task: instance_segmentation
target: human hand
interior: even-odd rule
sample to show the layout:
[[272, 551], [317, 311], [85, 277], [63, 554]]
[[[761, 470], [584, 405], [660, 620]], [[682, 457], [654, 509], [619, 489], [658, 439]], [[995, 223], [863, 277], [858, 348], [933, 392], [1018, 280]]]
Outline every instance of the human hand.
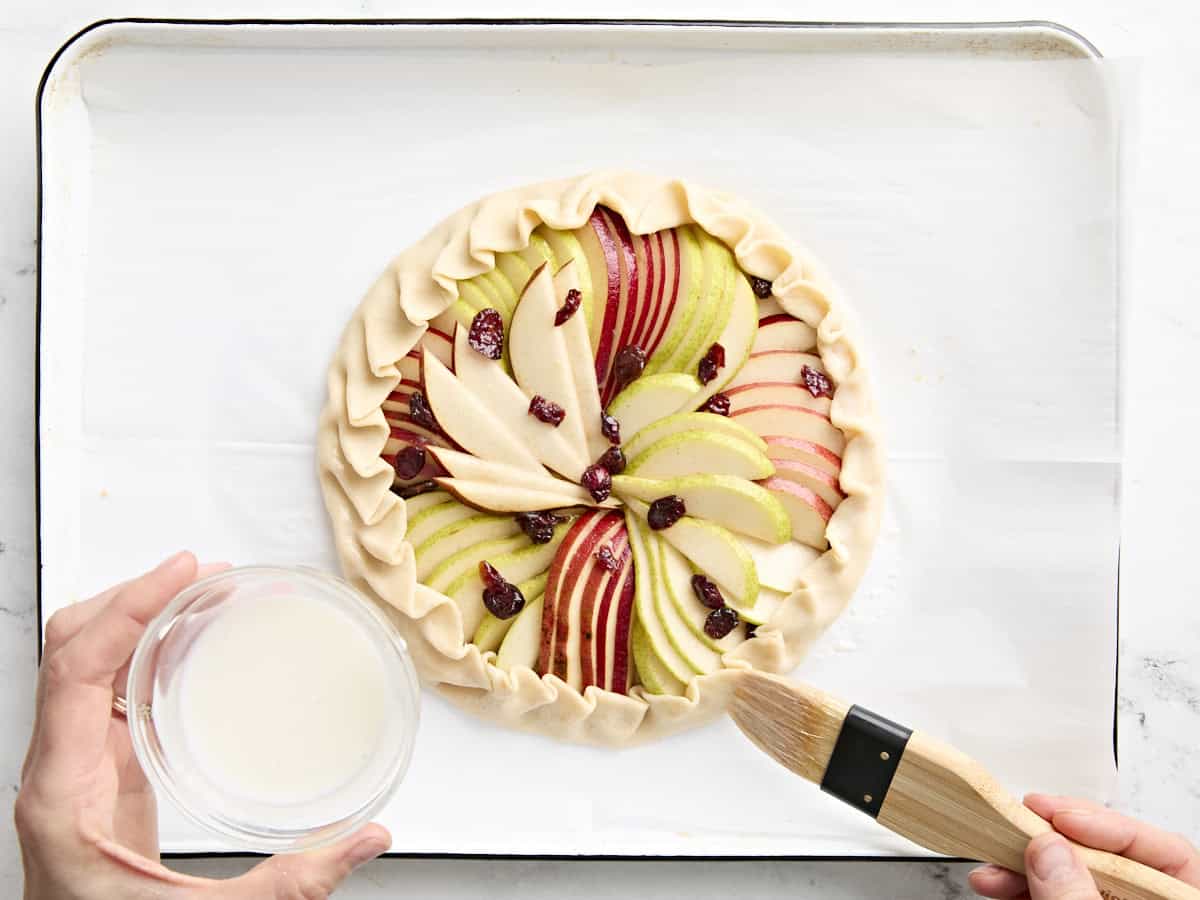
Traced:
[[224, 566], [199, 566], [191, 553], [179, 553], [141, 577], [56, 613], [49, 621], [38, 686], [36, 719], [14, 812], [26, 875], [25, 900], [106, 900], [132, 898], [255, 900], [315, 900], [327, 897], [352, 870], [388, 849], [391, 837], [380, 825], [369, 825], [330, 848], [268, 859], [241, 877], [223, 882], [186, 876], [169, 870], [159, 862], [156, 801], [133, 753], [127, 723], [113, 715], [112, 703], [137, 643], [150, 620], [186, 585]]
[[1072, 798], [1032, 794], [1025, 798], [1025, 805], [1051, 823], [1055, 829], [1031, 841], [1025, 853], [1027, 877], [990, 864], [975, 870], [968, 876], [971, 887], [982, 896], [999, 900], [1102, 900], [1088, 871], [1066, 840], [1122, 856], [1160, 871], [1186, 884], [1200, 888], [1200, 853], [1184, 838], [1127, 817], [1097, 804]]

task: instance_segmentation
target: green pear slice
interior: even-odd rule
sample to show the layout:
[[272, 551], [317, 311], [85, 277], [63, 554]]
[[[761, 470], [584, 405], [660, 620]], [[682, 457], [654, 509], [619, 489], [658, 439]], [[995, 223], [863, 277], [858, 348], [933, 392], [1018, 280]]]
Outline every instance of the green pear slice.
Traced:
[[701, 389], [701, 384], [694, 376], [682, 373], [661, 373], [656, 375], [639, 377], [618, 394], [609, 405], [607, 412], [619, 421], [622, 436], [634, 437], [643, 427], [674, 413], [687, 404]]
[[[540, 421], [529, 413], [530, 398], [505, 372], [499, 360], [491, 360], [470, 347], [468, 329], [458, 328], [455, 337], [455, 376], [468, 391], [484, 401], [494, 415], [507, 425], [512, 434], [547, 467], [576, 484], [592, 458], [570, 442], [558, 428]], [[473, 480], [475, 475], [456, 470], [443, 463], [453, 475]]]
[[477, 514], [470, 517], [449, 523], [436, 531], [414, 547], [417, 580], [424, 582], [440, 563], [463, 550], [486, 541], [510, 537], [520, 533], [521, 529], [513, 517]]
[[[587, 458], [584, 468], [593, 460], [598, 459], [610, 445], [601, 430], [601, 404], [586, 317], [582, 305], [580, 310], [558, 328], [564, 341], [571, 368], [571, 376], [584, 434]], [[556, 298], [564, 302], [570, 290], [579, 288], [587, 263], [581, 256], [568, 262], [554, 275], [553, 281]]]
[[546, 580], [546, 573], [544, 572], [516, 586], [526, 600], [526, 604], [518, 614], [508, 619], [500, 619], [488, 612], [477, 628], [471, 642], [475, 644], [481, 652], [497, 651], [511, 628], [529, 606], [543, 596]]
[[[498, 513], [512, 513], [564, 508], [578, 505], [578, 496], [570, 492], [571, 486], [563, 482], [554, 482], [563, 485], [566, 490], [552, 492], [532, 490], [524, 486], [515, 486], [489, 481], [468, 480], [450, 477], [440, 477], [433, 480], [442, 488], [450, 492], [460, 501], [483, 511]], [[616, 506], [611, 498], [598, 505], [588, 496], [588, 505], [609, 507]]]
[[683, 499], [688, 515], [714, 522], [732, 531], [752, 536], [771, 543], [781, 543], [791, 539], [792, 529], [787, 510], [771, 492], [751, 481], [727, 475], [706, 473], [663, 480], [650, 479], [621, 475], [612, 478], [613, 491], [623, 497], [632, 497], [647, 503], [668, 495], [677, 495]]
[[736, 376], [748, 359], [758, 328], [758, 313], [756, 307], [756, 299], [746, 279], [737, 275], [727, 324], [715, 340], [724, 348], [726, 365], [718, 370], [716, 377], [702, 388], [699, 394], [690, 403], [692, 408], [700, 406], [714, 394], [724, 389]]
[[[716, 524], [685, 515], [672, 525], [655, 533], [689, 559], [699, 570], [710, 577], [721, 589], [727, 605], [747, 621], [760, 625], [762, 619], [755, 609], [759, 585], [756, 569], [753, 559], [738, 537]], [[644, 521], [648, 512], [648, 504], [635, 499], [628, 499], [627, 507]]]
[[513, 288], [514, 294], [514, 308], [516, 299], [520, 296], [533, 273], [533, 268], [519, 253], [511, 252], [495, 254], [496, 270], [502, 274]]
[[696, 673], [672, 642], [657, 608], [658, 589], [655, 560], [650, 542], [650, 533], [647, 525], [627, 508], [625, 518], [630, 544], [633, 552], [635, 583], [635, 619], [644, 633], [652, 654], [672, 677], [684, 684]]
[[534, 231], [530, 236], [529, 246], [520, 254], [534, 273], [544, 263], [548, 263], [553, 268], [557, 267], [556, 257], [553, 249], [544, 236], [540, 231]]
[[[559, 271], [574, 263], [572, 267], [577, 284], [573, 285], [581, 292], [581, 303], [579, 313], [582, 317], [584, 335], [588, 335], [588, 325], [591, 321], [594, 298], [592, 279], [589, 262], [578, 238], [573, 232], [545, 229], [545, 238], [554, 251], [556, 265]], [[565, 293], [560, 290], [559, 297], [564, 299]]]
[[654, 610], [671, 645], [696, 675], [708, 674], [722, 668], [720, 653], [699, 638], [683, 615], [671, 596], [662, 566], [660, 544], [664, 543], [655, 533], [645, 534], [646, 545], [654, 565], [653, 579], [654, 597]]
[[760, 596], [762, 587], [788, 595], [795, 590], [798, 580], [807, 566], [819, 557], [820, 553], [814, 549], [795, 541], [777, 545], [773, 545], [745, 537], [741, 543], [754, 560], [760, 583]]
[[578, 454], [587, 456], [587, 443], [568, 345], [562, 329], [554, 325], [559, 305], [550, 268], [544, 265], [532, 277], [513, 315], [508, 332], [509, 357], [516, 380], [528, 397], [538, 395], [561, 406], [566, 413], [557, 429]]
[[499, 647], [496, 663], [502, 668], [509, 670], [519, 667], [535, 668], [541, 640], [541, 622], [543, 614], [544, 595], [538, 595], [535, 599], [531, 600], [513, 620]]
[[652, 444], [663, 438], [676, 434], [691, 432], [706, 432], [724, 434], [742, 441], [752, 448], [765, 453], [768, 448], [767, 443], [751, 430], [727, 417], [707, 412], [680, 412], [664, 418], [642, 428], [636, 435], [624, 436], [622, 447], [628, 460], [632, 459]]
[[680, 251], [680, 277], [675, 306], [660, 345], [649, 359], [642, 377], [664, 371], [673, 371], [672, 362], [683, 355], [683, 350], [694, 328], [701, 327], [698, 323], [705, 300], [703, 293], [704, 285], [704, 262], [702, 249], [691, 227], [676, 228]]
[[442, 430], [463, 448], [479, 457], [544, 474], [545, 469], [528, 447], [493, 411], [486, 397], [476, 395], [460, 381], [439, 361], [429, 353], [424, 353], [422, 364], [427, 398]]
[[[699, 337], [689, 356], [681, 365], [684, 372], [695, 372], [700, 361], [714, 342], [718, 342], [725, 331], [734, 307], [738, 304], [735, 286], [740, 282], [746, 287], [752, 301], [753, 295], [746, 280], [739, 277], [736, 261], [732, 253], [724, 243], [704, 232], [706, 287], [705, 293], [707, 304], [712, 311], [708, 323], [707, 332]], [[726, 347], [727, 360], [735, 361], [739, 367], [744, 357], [740, 353], [736, 358], [729, 354], [730, 347]], [[754, 303], [750, 308], [754, 311], [754, 331], [757, 327], [757, 309]], [[744, 314], [746, 309], [744, 304], [739, 312]], [[747, 342], [746, 353], [749, 347]]]
[[684, 432], [669, 435], [658, 440], [629, 460], [625, 474], [648, 478], [670, 478], [694, 474], [715, 473], [727, 474], [751, 480], [757, 480], [770, 476], [775, 470], [767, 456], [744, 441], [726, 434], [713, 432]]
[[417, 517], [430, 508], [451, 502], [452, 498], [449, 494], [439, 491], [429, 491], [425, 493], [416, 495], [405, 500], [406, 515], [409, 531], [411, 529]]
[[686, 689], [686, 683], [673, 675], [655, 654], [646, 631], [641, 625], [640, 621], [635, 619], [632, 631], [631, 647], [638, 678], [647, 693], [661, 695], [683, 695]]
[[450, 498], [450, 502], [438, 504], [421, 510], [415, 515], [409, 516], [405, 537], [414, 547], [418, 546], [438, 530], [452, 523], [478, 515], [479, 510], [456, 501], [453, 496], [443, 491], [434, 491], [432, 495], [443, 495]]
[[452, 599], [459, 608], [462, 618], [464, 635], [473, 635], [488, 613], [482, 599], [484, 587], [479, 571], [479, 563], [486, 560], [499, 571], [506, 580], [520, 584], [547, 571], [570, 523], [564, 523], [556, 528], [551, 541], [545, 544], [532, 544], [522, 535], [522, 542], [504, 546], [499, 541], [480, 546], [464, 558], [469, 560], [467, 565], [458, 567], [456, 575], [442, 586], [426, 582], [429, 587], [440, 590]]
[[497, 307], [503, 314], [506, 309], [510, 315], [517, 301], [518, 292], [514, 290], [512, 285], [504, 275], [493, 268], [475, 278], [476, 282], [487, 287], [497, 302]]
[[846, 442], [844, 433], [830, 422], [828, 417], [817, 412], [803, 407], [767, 405], [750, 407], [731, 412], [731, 418], [761, 435], [784, 435], [800, 440], [809, 441], [824, 447], [840, 457], [843, 453]]
[[[704, 624], [711, 610], [703, 605], [697, 597], [691, 583], [695, 571], [684, 556], [668, 543], [660, 540], [658, 544], [658, 572], [667, 594], [678, 613], [695, 638], [717, 653], [722, 654], [729, 652], [746, 639], [745, 630], [737, 627], [722, 639], [715, 639], [704, 632]], [[757, 608], [762, 602], [760, 586], [760, 599], [756, 604]]]
[[503, 464], [481, 459], [461, 452], [437, 447], [428, 447], [427, 451], [455, 479], [461, 481], [491, 482], [514, 488], [523, 488], [538, 493], [559, 495], [573, 498], [573, 505], [589, 505], [593, 502], [590, 494], [578, 484], [554, 478], [547, 474], [541, 475]]

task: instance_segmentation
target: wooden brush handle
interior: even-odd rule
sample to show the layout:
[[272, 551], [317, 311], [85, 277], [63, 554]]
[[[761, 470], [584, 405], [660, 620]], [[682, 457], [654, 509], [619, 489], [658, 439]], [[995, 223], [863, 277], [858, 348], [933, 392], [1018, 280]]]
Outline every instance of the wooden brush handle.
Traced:
[[[990, 862], [1024, 874], [1024, 850], [1031, 839], [1052, 830], [1051, 825], [1004, 791], [980, 765], [954, 749], [915, 732], [908, 741], [877, 819], [879, 823], [927, 848], [943, 854]], [[1158, 871], [1119, 856], [1074, 844], [1074, 848], [1087, 866], [1105, 900], [1200, 900], [1200, 892]]]

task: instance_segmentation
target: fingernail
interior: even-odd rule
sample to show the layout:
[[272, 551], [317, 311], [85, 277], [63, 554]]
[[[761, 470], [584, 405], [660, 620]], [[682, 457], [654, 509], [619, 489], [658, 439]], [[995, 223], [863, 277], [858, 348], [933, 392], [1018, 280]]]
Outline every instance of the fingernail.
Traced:
[[388, 849], [388, 845], [382, 842], [376, 837], [364, 839], [353, 846], [348, 853], [348, 857], [351, 867], [356, 868], [376, 858]]
[[1070, 848], [1065, 840], [1061, 836], [1055, 835], [1040, 843], [1033, 856], [1032, 866], [1037, 877], [1043, 881], [1052, 882], [1065, 874], [1073, 874], [1074, 866], [1074, 859]]

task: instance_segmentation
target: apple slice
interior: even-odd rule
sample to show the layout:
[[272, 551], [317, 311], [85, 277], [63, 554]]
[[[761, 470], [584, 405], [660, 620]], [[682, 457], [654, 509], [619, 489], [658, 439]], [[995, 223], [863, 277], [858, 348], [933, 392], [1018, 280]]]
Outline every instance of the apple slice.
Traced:
[[589, 325], [597, 384], [604, 383], [616, 350], [615, 344], [619, 327], [618, 316], [621, 300], [620, 252], [601, 209], [596, 207], [585, 225], [574, 233], [582, 248], [591, 274], [595, 294]]
[[693, 375], [671, 372], [637, 378], [608, 404], [608, 412], [620, 423], [622, 436], [632, 438], [644, 427], [681, 409], [701, 390], [701, 384]]
[[[393, 440], [401, 445], [436, 446], [447, 446], [450, 442], [445, 436], [416, 424], [406, 412], [400, 412], [400, 407], [391, 408], [385, 403], [385, 418], [389, 424], [389, 444]], [[396, 448], [389, 445], [386, 452], [394, 453]], [[402, 408], [407, 410], [407, 404]]]
[[[817, 332], [809, 325], [785, 313], [780, 313], [759, 318], [758, 332], [751, 351], [757, 353], [776, 350], [787, 350], [801, 352], [810, 352], [817, 347]], [[758, 314], [763, 315], [760, 308]]]
[[[700, 393], [689, 402], [692, 408], [700, 406], [714, 394], [724, 389], [736, 376], [746, 362], [758, 328], [754, 294], [745, 278], [738, 276], [736, 280], [731, 307], [726, 325], [716, 339], [725, 352], [726, 365], [718, 370], [716, 377], [703, 387]], [[702, 349], [707, 353], [711, 343]]]
[[[463, 546], [456, 543], [455, 552], [446, 557], [421, 580], [428, 588], [445, 593], [465, 573], [476, 567], [479, 561], [495, 556], [501, 556], [530, 545], [528, 538], [523, 533], [510, 536], [482, 541]], [[473, 634], [473, 625], [467, 632]]]
[[612, 365], [621, 349], [633, 343], [633, 332], [639, 311], [641, 282], [633, 240], [622, 218], [614, 212], [604, 207], [596, 207], [607, 228], [608, 234], [615, 246], [620, 275], [620, 281], [618, 289], [619, 301], [613, 329], [612, 354], [603, 373], [597, 372], [602, 402], [607, 404], [615, 393]]
[[489, 541], [511, 537], [520, 533], [521, 529], [514, 518], [507, 516], [477, 515], [447, 523], [414, 547], [416, 566], [416, 580], [424, 582], [441, 563], [467, 548]]
[[631, 329], [629, 342], [642, 348], [649, 357], [651, 350], [648, 344], [659, 308], [662, 289], [662, 263], [659, 246], [652, 235], [631, 235], [630, 236], [636, 259], [636, 268], [639, 274], [639, 287], [637, 299], [633, 308], [635, 315], [631, 317]]
[[[455, 336], [454, 352], [456, 377], [467, 390], [486, 403], [492, 414], [508, 426], [514, 436], [544, 465], [576, 484], [592, 458], [573, 444], [559, 429], [541, 421], [529, 414], [530, 397], [505, 373], [499, 360], [492, 360], [475, 351], [469, 344], [469, 331], [459, 328]], [[451, 474], [470, 479], [476, 476], [451, 469]]]
[[408, 498], [405, 502], [405, 509], [409, 532], [422, 513], [436, 506], [441, 506], [451, 502], [452, 498], [447, 493], [440, 491], [430, 491]]
[[628, 460], [636, 457], [645, 449], [663, 438], [682, 433], [699, 432], [720, 433], [742, 441], [755, 450], [766, 452], [767, 444], [751, 430], [725, 416], [704, 412], [679, 412], [644, 427], [635, 435], [631, 435], [623, 442], [622, 447]]
[[429, 326], [419, 344], [431, 352], [448, 368], [453, 368], [453, 342], [449, 334]]
[[[478, 515], [478, 509], [458, 503], [449, 493], [442, 491], [434, 491], [411, 499], [407, 503], [408, 520], [405, 538], [415, 548], [424, 542], [428, 537], [449, 524]], [[427, 497], [446, 497], [448, 501], [420, 509], [414, 515], [412, 502]]]
[[400, 360], [399, 367], [402, 379], [402, 383], [407, 383], [411, 385], [421, 385], [421, 377], [420, 350], [415, 349]]
[[[673, 680], [685, 685], [696, 673], [672, 642], [657, 608], [657, 594], [659, 590], [654, 551], [651, 542], [652, 535], [645, 522], [637, 517], [627, 507], [625, 521], [633, 556], [635, 583], [635, 619], [644, 635], [650, 654]], [[648, 685], [643, 661], [635, 657], [644, 684]]]
[[[632, 589], [632, 557], [623, 525], [606, 543], [599, 546], [589, 563], [592, 571], [586, 580], [581, 579], [584, 593], [581, 603], [577, 627], [581, 630], [579, 645], [580, 677], [582, 688], [593, 686], [604, 688], [610, 683], [609, 672], [621, 651], [621, 643], [628, 644], [628, 631], [624, 633], [623, 640], [618, 634], [619, 617], [613, 609], [619, 605], [621, 592]], [[611, 570], [599, 561], [597, 554], [603, 552], [606, 547], [615, 562]], [[617, 677], [618, 693], [625, 693], [626, 682]], [[609, 644], [609, 627], [611, 623], [613, 644]]]
[[530, 600], [512, 622], [499, 647], [496, 663], [500, 667], [510, 671], [515, 668], [522, 667], [533, 669], [536, 664], [541, 632], [541, 621], [543, 614], [544, 595], [541, 594]]
[[840, 457], [828, 448], [811, 441], [794, 438], [786, 435], [769, 434], [762, 437], [767, 446], [767, 454], [774, 459], [793, 460], [804, 463], [836, 477], [840, 473], [842, 461]]
[[654, 283], [650, 285], [647, 300], [650, 312], [644, 327], [638, 331], [638, 344], [645, 350], [648, 360], [654, 358], [663, 340], [679, 297], [681, 268], [679, 239], [675, 229], [665, 229], [643, 237], [648, 271], [654, 273]]
[[[753, 559], [743, 547], [740, 539], [716, 524], [685, 515], [669, 527], [655, 532], [660, 538], [668, 542], [719, 585], [726, 600], [726, 604], [746, 620], [756, 624], [761, 623], [755, 611], [759, 584]], [[644, 521], [648, 512], [648, 504], [631, 498], [626, 505]]]
[[758, 301], [760, 322], [773, 316], [782, 315], [789, 315], [783, 308], [776, 297], [772, 296]]
[[742, 440], [724, 433], [700, 431], [671, 434], [656, 441], [629, 461], [624, 474], [648, 478], [668, 478], [694, 474], [721, 473], [756, 481], [774, 474], [774, 468], [767, 456]]
[[774, 350], [757, 353], [752, 353], [731, 384], [732, 387], [748, 384], [769, 383], [785, 383], [800, 384], [804, 383], [803, 370], [807, 367], [827, 375], [823, 362], [817, 355], [787, 350]]
[[731, 412], [731, 418], [761, 435], [770, 434], [785, 434], [801, 440], [806, 440], [828, 448], [839, 456], [843, 452], [846, 441], [844, 434], [832, 424], [828, 417], [817, 412], [803, 407], [772, 405], [762, 405]]
[[[587, 458], [584, 468], [593, 460], [598, 459], [610, 445], [601, 431], [601, 404], [587, 328], [587, 322], [582, 308], [559, 327], [571, 366], [571, 376], [585, 438]], [[564, 300], [572, 289], [580, 289], [578, 277], [583, 274], [580, 260], [570, 260], [556, 273], [553, 280], [556, 297]]]
[[623, 498], [632, 497], [647, 503], [668, 495], [676, 495], [682, 499], [690, 516], [712, 521], [730, 530], [774, 543], [780, 543], [791, 539], [791, 527], [788, 515], [779, 501], [753, 481], [726, 475], [705, 473], [664, 480], [645, 479], [634, 476], [617, 475], [612, 478], [613, 491]]
[[673, 235], [678, 247], [677, 259], [680, 266], [676, 298], [673, 309], [654, 354], [648, 358], [643, 377], [662, 371], [670, 371], [670, 361], [676, 356], [698, 317], [698, 313], [707, 299], [703, 296], [704, 280], [703, 255], [699, 244], [690, 227], [673, 228]]
[[[388, 440], [380, 457], [389, 465], [394, 468], [398, 454], [407, 446], [416, 446], [427, 451], [433, 446], [421, 438], [398, 431], [393, 431], [399, 436]], [[397, 473], [393, 473], [393, 486], [409, 486], [429, 481], [446, 473], [430, 453], [426, 452], [424, 464], [412, 477], [401, 479]]]
[[[694, 638], [716, 653], [723, 654], [732, 650], [746, 639], [745, 628], [736, 628], [723, 638], [715, 639], [704, 632], [704, 624], [711, 610], [703, 605], [697, 597], [691, 583], [695, 571], [682, 554], [665, 541], [658, 541], [658, 575], [672, 604]], [[757, 608], [762, 602], [760, 586], [760, 599], [756, 604]]]
[[827, 397], [815, 397], [802, 385], [782, 381], [739, 385], [724, 392], [730, 399], [731, 414], [754, 406], [775, 405], [803, 407], [828, 417], [831, 407], [831, 399]]
[[796, 540], [822, 551], [828, 549], [828, 542], [825, 534], [826, 526], [833, 513], [833, 509], [812, 490], [793, 481], [776, 477], [772, 477], [762, 482], [762, 486], [776, 496], [787, 510], [792, 526], [792, 537]]
[[632, 634], [631, 647], [638, 677], [646, 693], [661, 695], [683, 695], [686, 689], [686, 683], [676, 678], [665, 666], [655, 654], [646, 631], [635, 618]]
[[626, 534], [623, 560], [619, 575], [613, 575], [613, 589], [607, 592], [597, 615], [596, 628], [596, 684], [605, 689], [621, 694], [628, 694], [632, 681], [631, 649], [630, 642], [634, 608], [635, 578], [632, 555]]
[[[454, 495], [459, 501], [486, 512], [503, 513], [527, 512], [572, 507], [579, 504], [577, 495], [571, 493], [572, 486], [562, 482], [554, 482], [562, 485], [565, 490], [554, 492], [531, 490], [527, 487], [510, 485], [488, 481], [467, 480], [449, 477], [434, 478], [438, 486]], [[594, 504], [589, 495], [588, 504], [609, 507], [616, 506], [611, 498], [600, 504]]]
[[561, 328], [554, 326], [559, 304], [550, 268], [544, 265], [531, 278], [513, 316], [508, 335], [510, 360], [516, 380], [529, 398], [538, 395], [561, 406], [566, 415], [557, 429], [578, 455], [587, 456], [587, 442], [567, 342]]
[[820, 556], [819, 552], [809, 546], [795, 541], [774, 545], [745, 537], [742, 544], [754, 560], [760, 583], [760, 603], [764, 601], [764, 589], [787, 595], [794, 591], [797, 583], [805, 568]]
[[551, 494], [574, 498], [572, 505], [591, 505], [593, 501], [590, 494], [579, 485], [544, 475], [538, 475], [525, 470], [485, 460], [457, 451], [431, 447], [428, 453], [454, 478], [461, 481], [489, 482], [501, 485], [507, 488], [519, 488], [542, 494]]
[[772, 459], [776, 469], [775, 477], [792, 481], [812, 491], [834, 510], [846, 496], [840, 487], [838, 477], [809, 464], [797, 460], [783, 459]]
[[544, 572], [516, 586], [526, 601], [526, 606], [514, 617], [507, 619], [500, 619], [488, 611], [477, 628], [471, 641], [482, 652], [497, 652], [509, 631], [524, 613], [526, 608], [539, 600], [543, 595], [547, 574]]
[[[583, 318], [585, 335], [591, 322], [594, 302], [594, 292], [591, 272], [587, 257], [577, 236], [572, 232], [555, 230], [546, 228], [545, 237], [555, 253], [555, 268], [560, 271], [573, 263], [572, 270], [577, 283], [573, 286], [580, 290], [581, 298], [580, 314]], [[521, 291], [528, 281], [528, 277], [521, 284]], [[560, 289], [559, 296], [564, 298], [564, 294]]]
[[544, 474], [546, 470], [530, 450], [493, 411], [484, 397], [478, 397], [443, 366], [432, 354], [427, 352], [423, 358], [424, 381], [428, 401], [441, 428], [460, 446], [479, 457]]
[[488, 612], [483, 603], [484, 586], [479, 570], [479, 562], [486, 560], [499, 571], [506, 580], [520, 584], [546, 571], [550, 566], [555, 554], [570, 526], [564, 523], [556, 528], [551, 541], [545, 544], [532, 544], [526, 539], [524, 545], [508, 549], [490, 549], [485, 553], [472, 555], [473, 563], [459, 571], [458, 575], [446, 586], [444, 592], [459, 608], [462, 618], [464, 635], [473, 635]]

